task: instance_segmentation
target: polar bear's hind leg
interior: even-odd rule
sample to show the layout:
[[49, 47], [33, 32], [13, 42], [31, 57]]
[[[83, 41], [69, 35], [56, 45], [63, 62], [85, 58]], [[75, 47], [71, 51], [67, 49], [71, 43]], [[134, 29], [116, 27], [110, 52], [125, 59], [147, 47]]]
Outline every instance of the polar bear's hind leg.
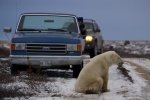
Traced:
[[89, 85], [89, 86], [85, 93], [87, 94], [91, 94], [100, 93], [102, 89], [103, 83], [104, 83], [102, 78], [100, 77], [98, 78], [96, 79], [98, 80], [96, 80], [90, 84]]

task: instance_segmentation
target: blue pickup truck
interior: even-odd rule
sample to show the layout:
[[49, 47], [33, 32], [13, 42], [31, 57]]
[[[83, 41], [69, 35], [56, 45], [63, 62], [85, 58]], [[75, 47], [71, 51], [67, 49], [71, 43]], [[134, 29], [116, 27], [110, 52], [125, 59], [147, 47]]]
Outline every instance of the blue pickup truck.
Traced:
[[[37, 71], [44, 68], [53, 68], [59, 66], [58, 68], [65, 69], [72, 68], [73, 72], [73, 77], [77, 77], [83, 65], [83, 60], [82, 53], [84, 50], [84, 41], [80, 32], [77, 16], [70, 14], [49, 13], [25, 13], [23, 14], [22, 14], [19, 20], [19, 22], [16, 29], [15, 35], [12, 39], [11, 44], [11, 51], [10, 55], [11, 61], [11, 74], [16, 75], [20, 70], [25, 69], [31, 69], [35, 71]], [[10, 32], [8, 31], [12, 29], [7, 27], [3, 30], [6, 32]]]

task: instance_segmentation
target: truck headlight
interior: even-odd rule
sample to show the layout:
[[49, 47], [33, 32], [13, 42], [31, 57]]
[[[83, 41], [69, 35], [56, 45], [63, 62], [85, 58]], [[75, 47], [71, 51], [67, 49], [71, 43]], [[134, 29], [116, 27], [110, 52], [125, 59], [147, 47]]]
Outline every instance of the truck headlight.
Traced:
[[16, 43], [14, 44], [15, 43], [11, 44], [11, 49], [14, 50], [25, 50], [25, 46], [26, 47], [24, 43]]
[[17, 43], [16, 46], [16, 50], [25, 50], [25, 44], [21, 43]]
[[91, 42], [93, 39], [93, 37], [91, 36], [86, 36], [85, 41], [87, 42]]
[[81, 51], [81, 44], [67, 44], [67, 51]]

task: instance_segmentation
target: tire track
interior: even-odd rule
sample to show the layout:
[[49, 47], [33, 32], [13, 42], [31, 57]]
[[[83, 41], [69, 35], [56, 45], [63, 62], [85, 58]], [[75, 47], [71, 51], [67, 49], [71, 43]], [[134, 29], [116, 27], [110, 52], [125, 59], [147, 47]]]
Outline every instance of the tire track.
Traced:
[[148, 70], [144, 67], [131, 61], [125, 60], [123, 61], [130, 63], [131, 65], [136, 67], [136, 71], [143, 74], [140, 75], [146, 80], [147, 80], [147, 81], [150, 85], [150, 70]]
[[140, 73], [143, 73], [139, 75], [146, 80], [147, 86], [144, 87], [142, 91], [143, 95], [142, 93], [143, 97], [143, 100], [149, 100], [150, 98], [150, 70], [148, 70], [144, 67], [138, 64], [131, 61], [125, 60], [123, 61], [130, 63], [131, 65], [136, 67], [136, 69], [135, 70]]

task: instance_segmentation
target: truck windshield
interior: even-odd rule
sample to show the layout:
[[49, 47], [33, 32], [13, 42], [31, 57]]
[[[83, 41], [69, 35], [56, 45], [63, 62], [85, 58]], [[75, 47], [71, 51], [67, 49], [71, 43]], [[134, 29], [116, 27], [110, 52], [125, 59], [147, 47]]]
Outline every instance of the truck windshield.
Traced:
[[22, 15], [17, 31], [27, 31], [25, 32], [32, 31], [37, 31], [39, 32], [44, 31], [42, 32], [47, 31], [45, 32], [49, 31], [48, 32], [54, 31], [63, 32], [78, 32], [78, 29], [77, 24], [75, 19], [76, 18], [71, 16], [67, 16], [51, 15], [24, 15], [23, 17]]

